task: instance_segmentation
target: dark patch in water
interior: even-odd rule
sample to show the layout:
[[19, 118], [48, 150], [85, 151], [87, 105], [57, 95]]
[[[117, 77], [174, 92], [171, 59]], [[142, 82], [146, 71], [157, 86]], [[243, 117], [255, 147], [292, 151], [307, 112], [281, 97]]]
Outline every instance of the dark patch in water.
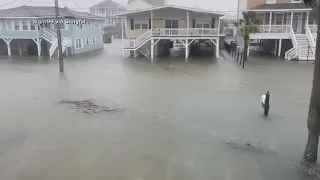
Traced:
[[246, 142], [236, 141], [231, 141], [233, 142], [228, 141], [224, 141], [224, 143], [231, 146], [232, 148], [240, 150], [252, 152], [263, 153], [271, 152], [276, 153], [276, 152], [260, 147], [260, 143], [259, 142], [257, 143]]
[[59, 103], [66, 104], [72, 104], [76, 106], [76, 108], [82, 109], [81, 110], [82, 112], [86, 114], [93, 114], [103, 112], [113, 113], [124, 112], [124, 109], [118, 108], [112, 108], [105, 105], [99, 105], [95, 103], [92, 99], [88, 99], [80, 101], [63, 100], [59, 101]]

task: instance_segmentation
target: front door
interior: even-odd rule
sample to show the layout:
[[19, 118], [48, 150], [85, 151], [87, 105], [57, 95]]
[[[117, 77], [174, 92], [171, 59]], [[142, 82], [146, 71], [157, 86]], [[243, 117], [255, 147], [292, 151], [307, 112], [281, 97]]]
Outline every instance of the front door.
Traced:
[[303, 20], [302, 15], [302, 13], [294, 13], [293, 17], [292, 24], [293, 31], [297, 34], [301, 34], [302, 30], [302, 18]]
[[165, 28], [167, 29], [166, 31], [166, 35], [178, 35], [178, 30], [179, 26], [178, 28], [179, 21], [177, 20], [165, 20]]

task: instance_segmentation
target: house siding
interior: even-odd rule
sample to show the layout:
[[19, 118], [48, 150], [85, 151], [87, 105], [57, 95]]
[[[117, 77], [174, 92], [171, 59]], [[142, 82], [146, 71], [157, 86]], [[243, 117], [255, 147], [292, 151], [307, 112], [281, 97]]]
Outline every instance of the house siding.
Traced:
[[263, 4], [266, 4], [266, 0], [247, 0], [247, 9], [250, 9]]

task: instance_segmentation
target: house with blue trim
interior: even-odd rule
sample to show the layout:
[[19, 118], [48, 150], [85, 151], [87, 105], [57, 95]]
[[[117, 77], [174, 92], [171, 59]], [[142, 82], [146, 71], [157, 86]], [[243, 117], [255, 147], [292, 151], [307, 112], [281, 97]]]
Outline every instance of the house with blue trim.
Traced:
[[57, 23], [60, 23], [62, 42], [62, 51], [65, 56], [72, 55], [103, 49], [103, 42], [102, 38], [103, 34], [102, 29], [102, 25], [104, 21], [103, 17], [84, 12], [79, 12], [65, 8], [59, 8], [59, 21], [55, 20], [55, 7], [26, 6], [22, 6], [15, 8], [0, 10], [0, 55], [6, 54], [10, 56], [15, 55], [19, 55], [32, 54], [40, 56], [46, 56], [51, 57], [57, 54], [58, 49], [57, 32]]

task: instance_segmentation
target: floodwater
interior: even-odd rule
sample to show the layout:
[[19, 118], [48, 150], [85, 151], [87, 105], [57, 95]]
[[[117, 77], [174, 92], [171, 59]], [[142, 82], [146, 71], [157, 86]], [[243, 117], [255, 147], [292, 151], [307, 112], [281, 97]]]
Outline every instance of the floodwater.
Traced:
[[[306, 119], [312, 79], [313, 63], [289, 62], [278, 59], [251, 58], [244, 70], [234, 61], [204, 57], [196, 59], [190, 57], [187, 63], [181, 58], [158, 59], [153, 63], [144, 58], [138, 59], [122, 58], [121, 45], [117, 42], [105, 45], [104, 51], [84, 56], [65, 59], [65, 74], [59, 74], [57, 60], [39, 60], [33, 57], [17, 57], [10, 59], [0, 58], [0, 118], [0, 180], [7, 180], [214, 180], [298, 180], [307, 179], [296, 172], [294, 167], [301, 158], [307, 137]], [[112, 108], [120, 108], [125, 110], [118, 113], [101, 112], [89, 114], [70, 104], [58, 103], [63, 100], [80, 101], [91, 98], [95, 103]], [[271, 107], [269, 117], [264, 118], [260, 98], [268, 89], [271, 95], [270, 100]]]

